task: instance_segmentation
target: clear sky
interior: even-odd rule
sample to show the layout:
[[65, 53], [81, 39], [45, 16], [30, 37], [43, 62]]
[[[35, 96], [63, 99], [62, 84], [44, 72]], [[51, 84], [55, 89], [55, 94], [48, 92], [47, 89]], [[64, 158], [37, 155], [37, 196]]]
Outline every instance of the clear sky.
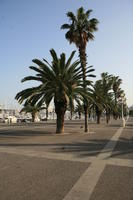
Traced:
[[[86, 9], [93, 9], [92, 17], [96, 17], [100, 22], [98, 32], [95, 33], [95, 41], [88, 43], [87, 49], [88, 61], [88, 65], [93, 65], [96, 70], [97, 79], [100, 78], [100, 74], [103, 72], [108, 72], [112, 74], [120, 76], [123, 80], [122, 88], [125, 90], [127, 98], [128, 106], [133, 104], [133, 48], [133, 0], [0, 0], [0, 104], [4, 104], [9, 107], [14, 107], [17, 105], [14, 99], [15, 94], [31, 84], [25, 83], [21, 84], [20, 80], [31, 73], [27, 66], [32, 65], [32, 58], [45, 58], [50, 61], [49, 49], [54, 48], [59, 54], [64, 52], [69, 56], [72, 50], [76, 49], [75, 45], [70, 45], [65, 38], [65, 30], [60, 30], [60, 26], [64, 23], [68, 22], [66, 15], [67, 10], [75, 12], [78, 8], [82, 6]], [[78, 55], [74, 56], [76, 60]], [[33, 83], [34, 86], [37, 83]]]

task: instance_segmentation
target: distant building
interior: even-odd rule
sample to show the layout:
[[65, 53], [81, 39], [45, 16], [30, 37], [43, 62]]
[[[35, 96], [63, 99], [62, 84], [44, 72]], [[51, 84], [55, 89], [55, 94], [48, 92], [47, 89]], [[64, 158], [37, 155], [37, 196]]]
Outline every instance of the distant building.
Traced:
[[10, 123], [16, 123], [17, 121], [17, 117], [16, 117], [19, 112], [17, 110], [13, 109], [6, 109], [1, 107], [3, 106], [0, 106], [0, 120], [1, 122]]

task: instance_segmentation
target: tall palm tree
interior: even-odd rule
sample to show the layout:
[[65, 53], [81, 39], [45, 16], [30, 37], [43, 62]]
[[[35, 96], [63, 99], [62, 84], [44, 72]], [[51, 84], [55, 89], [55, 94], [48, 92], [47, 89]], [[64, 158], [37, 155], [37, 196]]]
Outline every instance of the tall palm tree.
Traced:
[[[67, 16], [71, 22], [70, 24], [63, 24], [61, 27], [61, 29], [68, 29], [67, 33], [65, 34], [66, 38], [70, 43], [74, 43], [78, 49], [79, 50], [79, 54], [80, 60], [83, 76], [83, 85], [85, 92], [87, 88], [86, 83], [86, 67], [87, 61], [86, 50], [87, 42], [94, 39], [94, 37], [93, 33], [98, 30], [97, 29], [98, 20], [94, 18], [90, 19], [89, 18], [92, 11], [93, 10], [87, 10], [86, 13], [83, 7], [82, 7], [78, 9], [76, 14], [75, 16], [73, 12], [69, 12], [68, 11]], [[88, 132], [88, 103], [84, 98], [84, 103], [85, 121], [85, 132]]]
[[26, 77], [21, 81], [23, 82], [31, 80], [35, 80], [40, 82], [40, 85], [36, 87], [26, 89], [20, 92], [16, 95], [16, 99], [21, 103], [24, 101], [28, 102], [32, 102], [33, 104], [37, 103], [38, 105], [42, 105], [42, 103], [46, 103], [48, 106], [52, 99], [54, 99], [55, 113], [56, 111], [57, 118], [56, 129], [56, 133], [63, 133], [64, 131], [64, 117], [68, 104], [69, 104], [70, 92], [72, 90], [75, 95], [76, 96], [80, 95], [83, 96], [87, 96], [87, 93], [84, 92], [83, 88], [82, 73], [79, 64], [80, 63], [77, 59], [73, 64], [72, 61], [75, 52], [73, 51], [67, 61], [64, 53], [61, 54], [59, 58], [56, 53], [53, 49], [50, 51], [52, 58], [52, 63], [50, 64], [47, 60], [43, 59], [43, 61], [36, 59], [33, 60], [33, 63], [37, 64], [37, 67], [33, 66], [28, 67], [38, 73], [34, 76], [30, 76]]
[[119, 78], [119, 76], [112, 76], [112, 88], [114, 93], [115, 99], [115, 103], [117, 106], [117, 101], [121, 94], [121, 90], [120, 86], [122, 82], [122, 79]]

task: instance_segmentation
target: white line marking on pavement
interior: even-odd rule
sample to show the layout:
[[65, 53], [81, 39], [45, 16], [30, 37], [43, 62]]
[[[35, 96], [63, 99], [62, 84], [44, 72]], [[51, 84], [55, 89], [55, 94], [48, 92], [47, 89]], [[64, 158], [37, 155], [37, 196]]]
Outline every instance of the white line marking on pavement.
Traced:
[[100, 159], [106, 159], [111, 156], [112, 152], [115, 147], [118, 140], [122, 132], [123, 128], [124, 127], [120, 127], [113, 136], [103, 149], [100, 153], [98, 157]]
[[20, 149], [9, 147], [8, 148], [4, 147], [0, 147], [0, 153], [5, 153], [12, 154], [21, 155], [34, 157], [43, 158], [53, 159], [64, 160], [78, 162], [82, 162], [89, 163], [96, 159], [96, 157], [92, 157], [94, 156], [88, 158], [84, 157], [81, 158], [77, 157], [73, 156], [75, 155], [65, 153], [61, 153], [45, 152], [32, 150], [28, 150]]
[[79, 200], [83, 199], [84, 200], [88, 200], [91, 195], [93, 190], [97, 183], [101, 174], [103, 171], [105, 167], [105, 164], [103, 163], [92, 163], [89, 167], [80, 178], [70, 191], [65, 197], [63, 200]]
[[80, 178], [77, 182], [72, 188], [69, 192], [64, 198], [63, 200], [81, 200], [81, 199], [85, 200], [89, 200], [94, 189], [105, 167], [106, 163], [107, 162], [101, 161], [105, 159], [106, 159], [111, 155], [114, 148], [116, 144], [116, 143], [120, 136], [122, 132], [123, 128], [119, 128], [116, 132], [115, 134], [107, 144], [96, 159], [95, 160], [88, 168], [85, 172]]
[[133, 167], [133, 160], [129, 159], [125, 159], [115, 158], [111, 158], [105, 163], [108, 164], [118, 166], [129, 167]]

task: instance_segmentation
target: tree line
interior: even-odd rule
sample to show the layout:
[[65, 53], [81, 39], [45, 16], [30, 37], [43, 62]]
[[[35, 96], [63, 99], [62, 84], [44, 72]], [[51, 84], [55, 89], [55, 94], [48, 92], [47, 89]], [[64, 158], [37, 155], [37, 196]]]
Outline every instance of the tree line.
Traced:
[[[77, 10], [76, 15], [72, 12], [68, 12], [67, 16], [69, 20], [69, 23], [63, 24], [60, 28], [67, 30], [65, 36], [68, 41], [75, 44], [79, 54], [79, 59], [73, 61], [75, 50], [71, 54], [67, 60], [65, 53], [61, 53], [59, 57], [55, 50], [51, 48], [50, 52], [52, 61], [48, 63], [47, 59], [37, 60], [39, 59], [33, 59], [34, 66], [28, 67], [36, 73], [34, 76], [28, 76], [23, 79], [22, 78], [22, 82], [33, 80], [39, 82], [38, 86], [30, 88], [23, 90], [18, 93], [15, 98], [18, 102], [24, 106], [23, 111], [30, 111], [34, 122], [36, 112], [43, 108], [44, 103], [47, 110], [52, 100], [54, 101], [55, 112], [57, 116], [56, 133], [64, 133], [64, 116], [68, 108], [70, 109], [71, 115], [76, 108], [79, 115], [83, 112], [85, 117], [85, 123], [84, 127], [85, 132], [88, 132], [88, 116], [91, 112], [96, 113], [97, 119], [97, 123], [100, 123], [100, 119], [103, 112], [106, 114], [106, 118], [107, 124], [109, 121], [112, 114], [116, 120], [120, 115], [121, 109], [121, 105], [120, 101], [122, 96], [125, 97], [124, 91], [120, 87], [122, 80], [117, 76], [110, 75], [106, 72], [101, 74], [101, 79], [96, 81], [94, 84], [90, 77], [95, 77], [94, 73], [95, 69], [91, 66], [88, 66], [87, 61], [86, 47], [88, 42], [94, 39], [94, 32], [98, 30], [98, 25], [99, 21], [95, 18], [90, 18], [92, 10], [85, 11], [83, 7], [82, 7]], [[77, 107], [74, 109], [75, 105]]]

